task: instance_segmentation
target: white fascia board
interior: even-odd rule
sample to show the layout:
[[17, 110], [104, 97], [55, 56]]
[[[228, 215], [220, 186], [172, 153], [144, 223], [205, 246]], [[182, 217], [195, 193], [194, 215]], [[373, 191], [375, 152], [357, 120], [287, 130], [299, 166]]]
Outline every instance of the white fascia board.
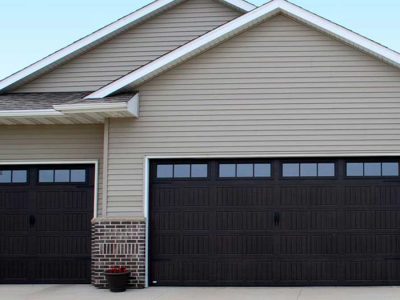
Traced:
[[400, 67], [400, 54], [360, 35], [291, 3], [284, 0], [274, 0], [251, 11], [246, 14], [231, 21], [167, 54], [113, 82], [88, 95], [86, 99], [99, 98], [104, 98], [128, 86], [133, 87], [155, 76], [179, 63], [184, 61], [208, 49], [259, 22], [263, 21], [279, 12], [286, 14], [324, 32], [373, 55], [397, 67]]
[[84, 50], [99, 43], [111, 35], [115, 34], [127, 27], [139, 22], [146, 18], [150, 17], [158, 12], [166, 9], [170, 6], [180, 3], [183, 0], [158, 0], [120, 19], [85, 37], [62, 49], [29, 66], [26, 68], [0, 81], [0, 91], [4, 90], [16, 84], [22, 80], [26, 80], [33, 76], [38, 72], [50, 68], [52, 65], [65, 60], [72, 56], [76, 53]]
[[236, 8], [239, 9], [244, 12], [248, 12], [256, 8], [257, 6], [250, 3], [246, 1], [242, 0], [220, 0], [220, 1], [225, 3], [228, 5]]
[[[178, 4], [185, 0], [156, 0], [148, 5], [108, 25], [56, 52], [19, 71], [0, 81], [0, 91], [6, 90], [11, 87], [18, 84], [21, 81], [30, 79], [40, 72], [43, 72], [50, 68], [54, 65], [65, 61], [77, 54], [97, 45], [109, 37], [118, 33], [129, 26], [132, 26], [170, 7]], [[243, 0], [221, 0], [221, 1], [242, 11], [247, 12], [257, 7]]]
[[274, 0], [258, 8], [253, 10], [242, 16], [237, 18], [194, 40], [161, 57], [117, 80], [88, 95], [86, 99], [104, 98], [104, 95], [110, 95], [129, 85], [134, 85], [160, 73], [161, 71], [169, 69], [170, 67], [203, 51], [224, 40], [238, 32], [247, 28], [260, 19], [263, 19], [278, 12], [281, 1]]
[[326, 19], [289, 2], [282, 0], [278, 1], [282, 1], [280, 7], [282, 12], [298, 20], [339, 39], [346, 43], [356, 47], [381, 59], [397, 67], [400, 67], [400, 53], [390, 49], [374, 41], [352, 31], [344, 27]]
[[10, 117], [14, 118], [23, 117], [48, 117], [59, 116], [63, 116], [63, 113], [53, 109], [43, 109], [39, 110], [12, 110], [0, 111], [0, 117], [4, 117], [5, 118]]

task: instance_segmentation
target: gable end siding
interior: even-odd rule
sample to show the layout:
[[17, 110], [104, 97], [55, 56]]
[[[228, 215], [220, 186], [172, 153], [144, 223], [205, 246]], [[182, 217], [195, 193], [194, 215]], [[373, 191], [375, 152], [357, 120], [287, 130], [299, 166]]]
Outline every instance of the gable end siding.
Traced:
[[123, 33], [70, 61], [50, 72], [15, 90], [14, 92], [51, 92], [94, 91], [126, 74], [201, 35], [239, 16], [241, 13], [215, 0], [188, 0]]
[[345, 154], [400, 153], [400, 71], [393, 67], [285, 16], [279, 15], [161, 75], [138, 88], [141, 94], [140, 118], [136, 120], [112, 120], [110, 124], [108, 195], [108, 214], [113, 215], [135, 214], [143, 216], [143, 169], [145, 156], [236, 155], [272, 155], [276, 156], [297, 155], [331, 156]]

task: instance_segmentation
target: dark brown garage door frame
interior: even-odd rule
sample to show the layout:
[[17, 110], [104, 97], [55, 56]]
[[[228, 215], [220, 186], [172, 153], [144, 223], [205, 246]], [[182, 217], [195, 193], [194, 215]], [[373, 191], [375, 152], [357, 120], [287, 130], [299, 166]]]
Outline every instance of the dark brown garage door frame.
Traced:
[[[395, 191], [400, 191], [400, 177], [345, 176], [345, 162], [353, 162], [400, 161], [398, 157], [348, 158], [324, 158], [252, 159], [149, 159], [149, 201], [148, 206], [149, 222], [148, 237], [149, 281], [150, 285], [178, 285], [201, 286], [213, 285], [276, 286], [339, 285], [391, 285], [400, 284], [400, 247], [389, 245], [400, 241], [400, 222], [396, 222], [400, 204]], [[188, 280], [184, 279], [182, 264], [166, 266], [172, 258], [156, 252], [160, 249], [154, 237], [157, 232], [156, 225], [160, 225], [154, 215], [155, 198], [154, 189], [160, 187], [169, 192], [168, 201], [173, 201], [173, 189], [176, 184], [183, 189], [189, 190], [193, 187], [207, 189], [209, 185], [208, 180], [190, 179], [155, 179], [155, 164], [188, 163], [208, 162], [210, 166], [209, 178], [213, 178], [215, 186], [229, 187], [234, 182], [240, 185], [257, 188], [263, 180], [235, 179], [217, 178], [217, 166], [219, 162], [268, 162], [272, 163], [273, 180], [264, 178], [264, 182], [269, 182], [272, 187], [282, 180], [287, 204], [272, 205], [268, 214], [269, 224], [279, 223], [279, 233], [272, 226], [272, 246], [281, 248], [281, 255], [273, 258], [288, 262], [280, 266], [275, 263], [269, 266], [273, 273], [267, 274], [268, 264], [263, 265], [256, 259], [251, 270], [243, 268], [238, 272], [230, 266], [222, 266], [219, 271], [225, 274], [234, 274], [230, 277], [217, 280], [218, 275], [216, 270], [208, 270], [206, 264], [191, 265], [186, 262], [186, 272], [199, 275]], [[318, 178], [283, 178], [281, 172], [282, 163], [305, 162], [332, 162], [336, 162], [335, 177], [322, 179]], [[312, 203], [303, 203], [297, 206], [290, 202], [290, 196], [297, 193], [297, 198], [305, 202], [312, 185], [315, 194], [310, 196], [316, 204], [324, 206], [325, 215], [314, 216], [316, 224], [306, 226], [317, 226], [312, 230], [305, 230], [298, 226], [295, 222], [310, 219], [310, 211], [316, 210]], [[280, 237], [287, 234], [299, 237], [303, 234], [307, 237], [306, 246], [307, 251], [315, 251], [313, 257], [315, 261], [306, 266], [309, 274], [305, 274], [300, 262], [307, 260], [311, 253], [297, 253], [296, 258], [300, 263], [296, 265], [290, 263], [294, 256], [290, 252], [290, 246], [296, 250], [296, 239], [280, 241]], [[312, 242], [312, 234], [317, 234], [326, 232], [325, 238], [339, 236], [337, 245], [340, 249], [334, 251], [321, 249], [328, 244], [317, 239]], [[333, 220], [329, 210], [335, 206], [339, 207], [336, 222], [340, 221], [340, 225], [332, 225]], [[381, 233], [379, 246], [376, 241], [372, 243], [367, 232]], [[214, 279], [210, 280], [202, 280], [201, 273], [213, 272]], [[264, 280], [256, 280], [246, 273], [255, 271]], [[172, 241], [171, 245], [162, 245], [165, 254], [174, 247]], [[318, 203], [318, 193], [325, 194], [325, 203]], [[363, 247], [368, 247], [373, 244], [380, 249], [363, 251]], [[173, 228], [174, 224], [168, 221], [170, 226], [168, 234], [175, 234]], [[182, 225], [183, 220], [178, 217], [176, 222], [178, 227]], [[190, 220], [200, 220], [202, 216], [192, 216]], [[193, 206], [192, 212], [204, 208]], [[339, 261], [344, 258], [348, 259], [348, 264]], [[222, 247], [214, 240], [215, 247]], [[202, 234], [198, 227], [196, 232], [191, 232]], [[246, 259], [242, 252], [240, 259]], [[342, 203], [334, 203], [338, 198]], [[250, 265], [251, 261], [246, 261], [245, 265]], [[298, 191], [290, 190], [294, 186]], [[233, 233], [236, 228], [229, 228]], [[244, 279], [237, 278], [244, 274]], [[301, 246], [301, 238], [297, 242]], [[286, 249], [282, 245], [286, 241]], [[375, 210], [373, 214], [369, 209]]]
[[[3, 232], [3, 238], [14, 236], [21, 241], [13, 244], [20, 253], [7, 249], [6, 244], [2, 246], [0, 258], [6, 259], [7, 263], [3, 263], [0, 272], [0, 283], [90, 283], [91, 263], [91, 231], [90, 220], [97, 215], [98, 171], [98, 161], [80, 160], [76, 161], [68, 161], [0, 162], [0, 168], [4, 170], [17, 170], [16, 175], [18, 175], [18, 170], [28, 170], [26, 183], [21, 182], [3, 183], [0, 187], [3, 193], [3, 201], [18, 200], [21, 204], [13, 206], [3, 202], [5, 215], [8, 207], [19, 216], [21, 222], [10, 222], [17, 227], [3, 226], [3, 230], [12, 230]], [[55, 240], [61, 236], [65, 242], [63, 246]], [[24, 198], [36, 204], [22, 204]], [[63, 204], [53, 201], [56, 196]], [[55, 228], [63, 229], [58, 235]], [[51, 230], [46, 229], [50, 225]], [[14, 197], [10, 195], [16, 193]], [[59, 249], [61, 245], [63, 249]]]

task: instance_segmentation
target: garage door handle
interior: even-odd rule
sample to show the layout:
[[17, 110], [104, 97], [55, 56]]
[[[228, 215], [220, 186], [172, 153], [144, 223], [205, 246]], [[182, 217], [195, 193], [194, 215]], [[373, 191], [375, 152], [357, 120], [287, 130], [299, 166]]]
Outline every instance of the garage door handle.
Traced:
[[275, 226], [278, 226], [280, 222], [280, 216], [279, 212], [275, 212], [274, 215], [274, 222]]
[[35, 224], [36, 222], [36, 220], [35, 216], [31, 215], [29, 217], [29, 223], [32, 228]]

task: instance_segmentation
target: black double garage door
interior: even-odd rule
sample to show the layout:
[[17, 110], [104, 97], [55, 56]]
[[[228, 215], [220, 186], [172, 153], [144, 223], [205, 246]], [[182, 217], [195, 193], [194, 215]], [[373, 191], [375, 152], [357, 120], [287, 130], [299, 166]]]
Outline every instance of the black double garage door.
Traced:
[[150, 225], [150, 285], [232, 285], [236, 286], [317, 285], [400, 285], [400, 183], [398, 158], [370, 159], [259, 160], [155, 161], [151, 162]]
[[94, 183], [94, 167], [84, 165], [71, 165], [48, 166], [0, 166], [0, 283], [89, 283], [90, 279], [91, 245], [90, 221], [93, 216]]

